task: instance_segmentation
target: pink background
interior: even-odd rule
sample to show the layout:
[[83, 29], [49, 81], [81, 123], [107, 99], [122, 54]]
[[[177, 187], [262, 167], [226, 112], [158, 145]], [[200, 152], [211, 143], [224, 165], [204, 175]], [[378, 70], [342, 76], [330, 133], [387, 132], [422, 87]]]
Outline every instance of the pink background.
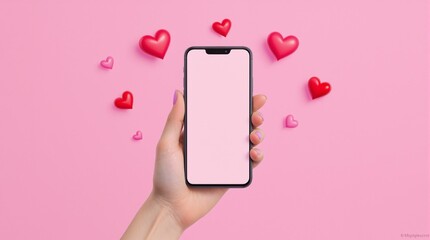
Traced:
[[[254, 51], [254, 91], [269, 96], [264, 110], [266, 140], [261, 146], [265, 152], [265, 160], [254, 172], [254, 181], [248, 189], [232, 189], [208, 215], [185, 232], [183, 239], [400, 239], [402, 234], [429, 234], [429, 82], [429, 41], [428, 0], [340, 1], [234, 1], [220, 0], [213, 3], [202, 1], [110, 1], [21, 1], [3, 0], [0, 6], [0, 239], [118, 239], [151, 189], [155, 147], [171, 105], [174, 89], [182, 89], [183, 51], [191, 45], [246, 45]], [[164, 61], [148, 57], [138, 49], [138, 40], [142, 35], [153, 34], [160, 28], [168, 29], [173, 39]], [[300, 47], [292, 56], [277, 62], [268, 50], [266, 38], [271, 31], [280, 31], [284, 36], [292, 34], [300, 38]], [[313, 75], [332, 84], [333, 90], [328, 96], [312, 101], [307, 97], [306, 82]], [[126, 89], [135, 94], [134, 110], [124, 111], [115, 109], [112, 103]], [[226, 17], [232, 20], [233, 25], [227, 39], [216, 34], [210, 29], [212, 23]], [[300, 123], [297, 129], [283, 129], [283, 118], [292, 113]], [[100, 69], [98, 63], [110, 54], [116, 59], [113, 70]], [[130, 140], [136, 130], [142, 130], [144, 140], [137, 142]]]
[[250, 67], [251, 55], [246, 49], [232, 49], [228, 55], [212, 54], [207, 54], [204, 49], [193, 49], [187, 53], [187, 64], [186, 68], [187, 78], [187, 181], [193, 184], [230, 184], [243, 185], [250, 181], [249, 136], [250, 94]]

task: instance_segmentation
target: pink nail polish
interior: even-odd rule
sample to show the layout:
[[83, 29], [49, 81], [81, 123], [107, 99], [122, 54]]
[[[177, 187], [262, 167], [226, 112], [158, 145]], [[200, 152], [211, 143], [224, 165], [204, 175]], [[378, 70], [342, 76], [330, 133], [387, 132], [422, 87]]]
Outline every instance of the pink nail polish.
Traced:
[[263, 120], [264, 122], [264, 120], [263, 116], [261, 112], [258, 112], [258, 114], [261, 118]]
[[261, 155], [261, 150], [256, 148], [254, 148], [254, 151], [258, 154], [256, 155]]
[[257, 131], [256, 130], [256, 134], [260, 140], [262, 139], [262, 135], [261, 132]]
[[175, 89], [173, 99], [173, 105], [176, 103], [177, 99], [177, 92]]

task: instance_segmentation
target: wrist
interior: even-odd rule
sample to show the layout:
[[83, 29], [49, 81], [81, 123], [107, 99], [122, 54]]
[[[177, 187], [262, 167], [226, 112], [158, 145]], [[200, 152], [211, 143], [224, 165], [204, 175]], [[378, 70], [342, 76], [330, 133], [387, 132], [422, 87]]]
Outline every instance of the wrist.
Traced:
[[169, 203], [162, 199], [162, 197], [158, 196], [152, 192], [148, 198], [145, 202], [145, 205], [147, 202], [149, 206], [155, 209], [157, 209], [159, 219], [166, 224], [168, 224], [170, 228], [181, 235], [185, 230], [185, 229], [182, 225], [180, 219], [179, 219]]
[[174, 213], [169, 205], [160, 198], [151, 193], [136, 215], [121, 239], [122, 240], [130, 240], [145, 239], [149, 240], [154, 239], [164, 239], [168, 240], [173, 239], [179, 239], [184, 230]]

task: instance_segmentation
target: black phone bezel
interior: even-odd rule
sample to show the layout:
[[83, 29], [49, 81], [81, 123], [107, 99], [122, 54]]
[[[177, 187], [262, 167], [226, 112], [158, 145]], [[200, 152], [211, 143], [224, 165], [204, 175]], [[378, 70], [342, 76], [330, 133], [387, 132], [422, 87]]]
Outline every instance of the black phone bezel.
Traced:
[[[209, 54], [229, 54], [232, 49], [239, 49], [247, 51], [249, 55], [249, 122], [248, 120], [249, 128], [249, 135], [253, 130], [251, 119], [252, 113], [253, 80], [252, 69], [252, 51], [248, 47], [242, 46], [193, 46], [186, 49], [184, 56], [184, 81], [183, 79], [184, 87], [185, 115], [184, 116], [184, 139], [183, 143], [184, 161], [184, 165], [185, 181], [188, 186], [195, 187], [218, 187], [239, 188], [243, 188], [248, 186], [251, 184], [253, 176], [252, 171], [252, 160], [249, 155], [249, 178], [247, 182], [243, 184], [193, 184], [188, 181], [187, 172], [187, 57], [189, 52], [193, 50], [205, 50]], [[251, 141], [249, 141], [249, 149], [248, 153], [252, 149], [253, 145]]]

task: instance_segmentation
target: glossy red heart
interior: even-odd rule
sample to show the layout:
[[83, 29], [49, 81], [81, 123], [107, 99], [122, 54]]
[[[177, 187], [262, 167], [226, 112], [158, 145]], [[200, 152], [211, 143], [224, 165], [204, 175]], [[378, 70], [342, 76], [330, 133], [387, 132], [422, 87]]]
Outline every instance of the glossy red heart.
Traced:
[[114, 103], [117, 108], [124, 109], [132, 109], [133, 105], [133, 96], [131, 92], [127, 91], [125, 91], [122, 95], [122, 97], [121, 98], [117, 98], [114, 102]]
[[268, 37], [267, 41], [270, 48], [273, 53], [277, 59], [278, 60], [279, 60], [293, 53], [297, 49], [299, 45], [299, 41], [297, 37], [291, 35], [286, 37], [287, 38], [283, 38], [281, 34], [277, 32], [272, 32]]
[[140, 48], [145, 52], [153, 56], [163, 59], [166, 53], [170, 43], [170, 36], [169, 32], [163, 29], [157, 31], [154, 37], [148, 35], [144, 36], [140, 39], [139, 44]]
[[231, 25], [232, 25], [230, 20], [229, 19], [225, 19], [221, 22], [223, 23], [215, 22], [213, 23], [212, 27], [214, 31], [225, 37], [226, 37], [229, 31], [230, 31]]
[[331, 85], [327, 82], [325, 82], [321, 83], [319, 79], [317, 77], [313, 77], [309, 79], [308, 84], [308, 85], [312, 98], [313, 99], [321, 97], [327, 94], [331, 91]]

